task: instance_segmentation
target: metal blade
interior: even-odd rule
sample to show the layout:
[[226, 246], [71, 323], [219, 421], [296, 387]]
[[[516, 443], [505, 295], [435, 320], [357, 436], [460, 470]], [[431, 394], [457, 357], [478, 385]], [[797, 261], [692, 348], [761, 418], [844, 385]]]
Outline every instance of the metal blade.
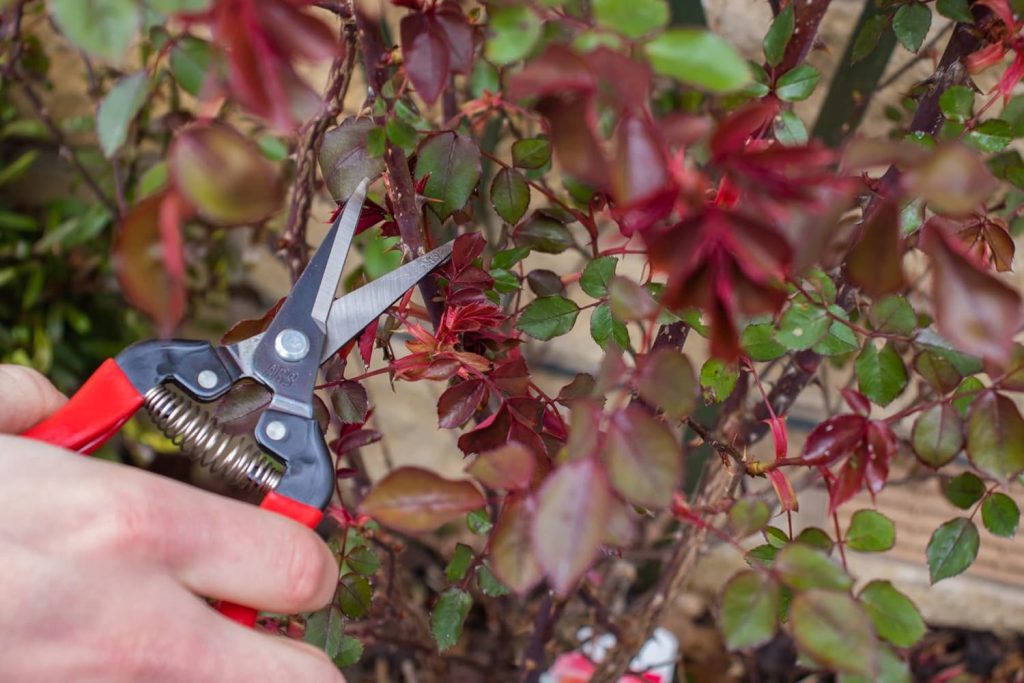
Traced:
[[343, 297], [336, 299], [332, 305], [327, 322], [327, 335], [321, 363], [333, 354], [379, 316], [407, 291], [450, 256], [453, 242], [449, 242]]
[[311, 310], [310, 316], [322, 331], [326, 331], [327, 321], [350, 246], [366, 195], [369, 179], [364, 178], [348, 200], [341, 215], [322, 278]]

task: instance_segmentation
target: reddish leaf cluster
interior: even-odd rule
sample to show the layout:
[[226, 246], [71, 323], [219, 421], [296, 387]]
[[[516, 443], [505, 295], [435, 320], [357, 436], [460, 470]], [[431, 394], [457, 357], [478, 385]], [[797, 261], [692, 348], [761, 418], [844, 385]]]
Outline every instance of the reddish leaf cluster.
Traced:
[[[736, 320], [740, 317], [779, 310], [787, 296], [780, 287], [793, 261], [793, 250], [781, 226], [793, 220], [795, 210], [834, 216], [837, 196], [849, 191], [848, 182], [835, 178], [833, 153], [816, 144], [785, 147], [763, 138], [781, 107], [772, 96], [737, 110], [717, 126], [710, 138], [711, 157], [703, 174], [685, 165], [683, 149], [673, 151], [673, 143], [686, 146], [701, 129], [672, 118], [656, 122], [646, 107], [652, 80], [647, 66], [602, 47], [584, 57], [563, 46], [552, 45], [510, 81], [507, 94], [513, 98], [536, 97], [536, 109], [548, 119], [555, 154], [568, 172], [603, 192], [609, 191], [615, 203], [614, 213], [624, 234], [641, 233], [655, 267], [669, 274], [662, 304], [672, 309], [697, 305], [709, 315], [713, 354], [731, 360], [740, 355]], [[610, 111], [618, 120], [609, 146], [598, 135], [598, 115]], [[706, 189], [714, 186], [717, 174], [718, 189], [712, 202], [706, 200]], [[672, 224], [661, 223], [675, 211], [680, 218]]]
[[[510, 80], [507, 90], [509, 99], [538, 98], [535, 107], [548, 121], [555, 154], [568, 173], [600, 191], [610, 191], [620, 205], [655, 201], [668, 185], [667, 157], [664, 145], [647, 106], [652, 77], [648, 66], [603, 47], [583, 56], [564, 46], [554, 44]], [[607, 153], [597, 132], [599, 112], [607, 110], [614, 114], [618, 122], [614, 131], [612, 149]]]
[[[825, 476], [829, 486], [830, 508], [831, 513], [866, 486], [872, 496], [881, 491], [888, 477], [890, 461], [898, 451], [897, 438], [886, 421], [868, 419], [870, 404], [864, 396], [852, 390], [846, 390], [842, 393], [854, 413], [837, 415], [819, 424], [810, 434], [805, 444], [801, 463], [819, 467]], [[841, 463], [837, 473], [830, 472], [827, 468]]]
[[[300, 60], [319, 61], [337, 56], [342, 48], [335, 34], [326, 24], [304, 10], [313, 3], [309, 0], [218, 0], [208, 12], [186, 18], [191, 23], [208, 25], [213, 35], [213, 45], [220, 48], [222, 57], [226, 63], [226, 76], [224, 84], [208, 79], [204, 92], [213, 97], [222, 86], [226, 86], [232, 97], [253, 113], [264, 118], [283, 131], [290, 131], [315, 114], [322, 106], [322, 98], [296, 73], [295, 62]], [[210, 69], [212, 75], [220, 72], [216, 69]]]
[[401, 20], [400, 33], [405, 72], [420, 96], [429, 104], [434, 103], [448, 84], [452, 75], [471, 73], [474, 54], [474, 33], [459, 4], [453, 0], [445, 0], [439, 3], [419, 0], [394, 0], [397, 5], [408, 7], [414, 11]]

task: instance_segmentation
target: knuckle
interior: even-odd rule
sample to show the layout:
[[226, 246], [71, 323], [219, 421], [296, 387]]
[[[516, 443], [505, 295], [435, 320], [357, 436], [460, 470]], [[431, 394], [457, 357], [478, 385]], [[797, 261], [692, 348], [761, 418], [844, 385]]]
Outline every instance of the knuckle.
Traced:
[[327, 553], [323, 552], [322, 542], [310, 532], [296, 534], [290, 541], [286, 556], [285, 580], [287, 584], [285, 590], [286, 599], [291, 605], [302, 606], [319, 606], [318, 602], [325, 601], [329, 596], [324, 596], [324, 588], [329, 576], [337, 569], [328, 560]]
[[130, 491], [123, 491], [112, 494], [106, 543], [108, 549], [131, 556], [141, 556], [159, 558], [165, 555], [168, 541], [163, 529], [166, 525], [167, 515], [162, 511], [158, 496], [151, 495], [150, 487], [141, 482]]
[[180, 629], [174, 629], [175, 633], [159, 632], [151, 628], [124, 629], [117, 639], [117, 646], [106, 649], [111, 660], [107, 663], [111, 680], [164, 682], [162, 681], [179, 681], [186, 677], [190, 680], [197, 680], [202, 662], [206, 661], [206, 643], [199, 635]]

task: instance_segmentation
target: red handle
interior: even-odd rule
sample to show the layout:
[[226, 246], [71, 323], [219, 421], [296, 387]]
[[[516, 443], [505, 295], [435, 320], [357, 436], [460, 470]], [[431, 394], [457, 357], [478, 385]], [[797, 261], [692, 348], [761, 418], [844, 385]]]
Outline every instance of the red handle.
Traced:
[[143, 397], [130, 381], [115, 360], [107, 359], [63, 407], [42, 422], [24, 432], [24, 436], [86, 454], [90, 454], [108, 439], [136, 412], [143, 402]]
[[[63, 407], [48, 418], [25, 432], [24, 436], [86, 454], [91, 453], [114, 434], [142, 405], [143, 397], [112, 358], [104, 362]], [[322, 511], [271, 491], [263, 500], [260, 507], [293, 519], [310, 528], [316, 528], [323, 516]], [[255, 626], [257, 610], [221, 600], [216, 607], [222, 614], [248, 627]]]
[[[260, 508], [272, 511], [299, 522], [312, 529], [318, 525], [324, 513], [320, 510], [271, 491], [266, 496], [260, 504]], [[225, 601], [218, 601], [216, 605], [217, 610], [227, 617], [243, 625], [251, 628], [256, 624], [257, 610], [252, 608]]]

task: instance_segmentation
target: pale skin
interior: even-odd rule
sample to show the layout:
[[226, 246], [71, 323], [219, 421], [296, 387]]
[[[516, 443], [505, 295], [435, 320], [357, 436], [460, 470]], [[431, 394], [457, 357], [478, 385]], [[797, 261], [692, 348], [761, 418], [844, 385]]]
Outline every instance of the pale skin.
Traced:
[[330, 602], [339, 574], [329, 549], [312, 531], [284, 517], [139, 470], [89, 458], [16, 436], [57, 409], [66, 400], [44, 377], [23, 367], [0, 365], [0, 647], [0, 680], [10, 683], [114, 683], [304, 681], [344, 683], [344, 679], [324, 653], [308, 645], [245, 628], [216, 613], [200, 596], [224, 599], [280, 614], [315, 610]]

